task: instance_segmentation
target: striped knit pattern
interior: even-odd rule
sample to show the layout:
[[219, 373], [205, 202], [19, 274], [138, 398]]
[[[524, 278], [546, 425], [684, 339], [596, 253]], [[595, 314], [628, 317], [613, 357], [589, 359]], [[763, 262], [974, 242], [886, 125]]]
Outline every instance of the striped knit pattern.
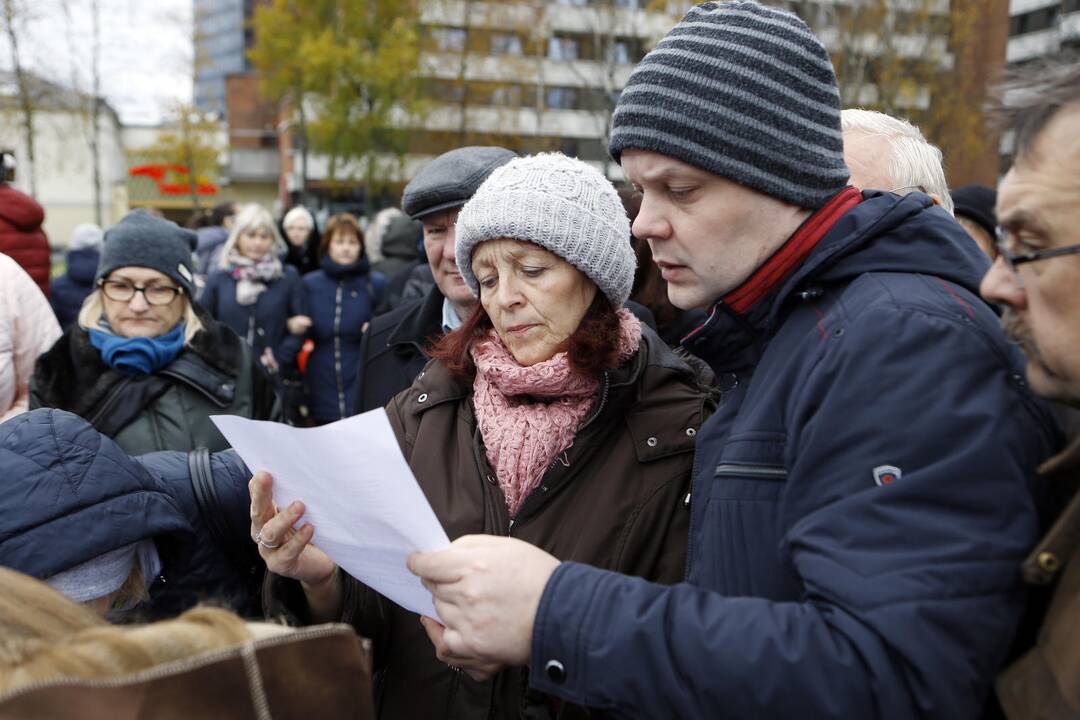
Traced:
[[839, 95], [834, 71], [827, 52], [807, 25], [791, 12], [747, 1], [706, 2], [691, 9], [633, 71], [615, 109], [609, 150], [617, 161], [626, 148], [649, 150], [669, 156], [801, 207], [818, 209], [845, 186], [850, 175], [843, 159]]
[[636, 267], [636, 259], [630, 243], [630, 224], [618, 194], [609, 180], [588, 163], [557, 153], [543, 153], [515, 159], [493, 171], [461, 211], [456, 224], [456, 260], [461, 276], [478, 297], [479, 286], [471, 267], [471, 256], [476, 246], [486, 240], [506, 238], [532, 242], [561, 257], [588, 276], [618, 309], [629, 297]]

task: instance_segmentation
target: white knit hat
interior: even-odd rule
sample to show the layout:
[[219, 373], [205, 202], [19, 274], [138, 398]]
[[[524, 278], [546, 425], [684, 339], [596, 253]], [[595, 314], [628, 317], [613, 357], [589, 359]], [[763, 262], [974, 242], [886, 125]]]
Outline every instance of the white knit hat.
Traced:
[[460, 273], [475, 295], [479, 295], [479, 286], [471, 267], [471, 255], [478, 244], [491, 239], [508, 238], [531, 242], [561, 257], [587, 275], [607, 297], [616, 309], [621, 307], [630, 295], [637, 260], [630, 244], [630, 225], [624, 208], [614, 187], [599, 171], [582, 161], [557, 153], [544, 153], [512, 160], [494, 171], [461, 210], [456, 224], [456, 258]]

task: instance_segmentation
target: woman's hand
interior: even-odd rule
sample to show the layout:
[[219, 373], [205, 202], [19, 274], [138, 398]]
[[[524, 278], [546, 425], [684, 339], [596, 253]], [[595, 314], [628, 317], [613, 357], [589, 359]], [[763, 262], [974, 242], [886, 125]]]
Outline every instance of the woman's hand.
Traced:
[[310, 317], [305, 315], [296, 315], [288, 318], [287, 321], [287, 329], [290, 334], [305, 334], [312, 324], [312, 321]]
[[312, 620], [336, 619], [339, 615], [343, 595], [341, 581], [336, 565], [330, 557], [310, 543], [314, 533], [314, 527], [308, 522], [298, 529], [293, 528], [305, 512], [304, 503], [297, 501], [280, 511], [272, 501], [272, 477], [266, 471], [259, 471], [249, 482], [251, 502], [251, 538], [259, 544], [258, 550], [270, 572], [300, 581], [308, 599]]
[[260, 361], [269, 372], [274, 373], [278, 372], [279, 366], [270, 347], [265, 347], [260, 359]]

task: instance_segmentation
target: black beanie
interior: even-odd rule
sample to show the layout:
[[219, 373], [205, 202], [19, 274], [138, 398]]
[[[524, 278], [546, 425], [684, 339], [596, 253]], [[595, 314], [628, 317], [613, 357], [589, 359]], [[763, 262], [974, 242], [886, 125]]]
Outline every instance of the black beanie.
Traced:
[[968, 218], [984, 228], [989, 235], [991, 239], [995, 238], [997, 223], [995, 211], [996, 199], [996, 192], [987, 186], [976, 184], [970, 184], [953, 190], [951, 194], [954, 204], [954, 214]]
[[97, 273], [96, 280], [106, 277], [117, 268], [133, 266], [154, 269], [173, 279], [192, 300], [195, 294], [192, 254], [196, 248], [197, 236], [193, 231], [182, 228], [173, 222], [155, 217], [142, 210], [135, 210], [127, 215], [118, 223], [106, 231]]

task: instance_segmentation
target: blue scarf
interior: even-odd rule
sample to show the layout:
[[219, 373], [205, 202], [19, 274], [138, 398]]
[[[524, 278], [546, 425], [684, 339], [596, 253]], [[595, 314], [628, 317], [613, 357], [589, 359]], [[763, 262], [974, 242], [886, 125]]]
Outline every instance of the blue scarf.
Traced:
[[90, 342], [99, 351], [104, 362], [117, 372], [130, 375], [150, 375], [170, 364], [184, 348], [185, 323], [178, 323], [170, 332], [157, 337], [122, 337], [93, 328], [88, 330]]

